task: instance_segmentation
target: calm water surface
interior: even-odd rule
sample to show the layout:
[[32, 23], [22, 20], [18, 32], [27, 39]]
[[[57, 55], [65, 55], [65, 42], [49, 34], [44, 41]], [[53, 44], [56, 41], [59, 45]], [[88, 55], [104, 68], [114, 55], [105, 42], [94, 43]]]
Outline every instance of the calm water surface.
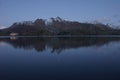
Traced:
[[7, 38], [2, 37], [1, 39], [0, 37], [0, 80], [81, 80], [120, 80], [120, 38], [118, 37], [113, 37], [115, 38], [109, 37], [72, 37], [65, 38], [61, 37], [57, 38], [57, 37], [50, 38], [44, 37], [39, 38], [37, 37], [17, 37], [19, 38], [11, 37], [12, 38], [6, 37]]

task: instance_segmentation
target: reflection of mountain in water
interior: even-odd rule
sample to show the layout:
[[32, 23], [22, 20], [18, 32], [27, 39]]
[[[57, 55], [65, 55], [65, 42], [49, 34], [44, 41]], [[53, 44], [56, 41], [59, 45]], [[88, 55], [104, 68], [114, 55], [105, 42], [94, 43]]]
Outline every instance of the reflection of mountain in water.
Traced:
[[31, 37], [26, 37], [28, 38], [23, 37], [21, 38], [17, 38], [19, 39], [12, 40], [13, 38], [12, 39], [8, 38], [1, 38], [0, 41], [3, 41], [10, 44], [15, 48], [22, 48], [27, 50], [31, 49], [35, 49], [36, 51], [41, 52], [47, 49], [47, 48], [51, 48], [53, 53], [55, 52], [59, 53], [65, 49], [77, 48], [84, 47], [97, 46], [101, 46], [105, 44], [107, 44], [112, 41], [119, 41], [120, 39], [120, 38], [116, 38], [108, 37], [109, 38], [105, 37], [75, 37], [69, 38], [71, 37], [67, 38], [56, 38], [58, 37], [50, 38], [43, 38], [33, 37], [35, 38]]

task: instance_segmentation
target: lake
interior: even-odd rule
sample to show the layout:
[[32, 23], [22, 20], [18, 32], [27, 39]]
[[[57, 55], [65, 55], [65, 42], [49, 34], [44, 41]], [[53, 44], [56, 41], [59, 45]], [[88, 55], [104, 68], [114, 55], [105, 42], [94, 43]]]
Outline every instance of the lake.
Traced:
[[120, 37], [0, 37], [0, 80], [81, 80], [120, 80]]

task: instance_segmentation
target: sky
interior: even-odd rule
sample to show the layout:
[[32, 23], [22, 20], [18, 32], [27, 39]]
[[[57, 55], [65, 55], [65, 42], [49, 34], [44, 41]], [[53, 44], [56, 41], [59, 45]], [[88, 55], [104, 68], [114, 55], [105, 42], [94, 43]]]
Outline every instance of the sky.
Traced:
[[7, 26], [7, 27], [11, 25], [15, 22], [28, 21], [33, 21], [38, 18], [41, 18], [48, 19], [52, 17], [56, 17], [58, 16], [64, 19], [74, 21], [85, 22], [89, 22], [96, 21], [110, 23], [120, 25], [120, 0], [0, 0], [0, 28], [3, 28]]

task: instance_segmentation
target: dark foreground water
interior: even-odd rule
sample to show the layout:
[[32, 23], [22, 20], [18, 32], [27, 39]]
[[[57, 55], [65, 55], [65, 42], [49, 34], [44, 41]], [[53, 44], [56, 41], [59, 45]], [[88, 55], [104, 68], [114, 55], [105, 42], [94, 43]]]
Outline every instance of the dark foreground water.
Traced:
[[11, 37], [12, 38], [6, 37], [7, 38], [2, 37], [1, 39], [0, 37], [0, 80], [120, 80], [120, 38], [118, 37], [113, 37], [115, 38], [109, 37], [78, 37], [72, 37], [64, 38], [60, 37], [58, 38], [56, 37], [50, 38], [27, 37], [23, 37], [19, 38]]

